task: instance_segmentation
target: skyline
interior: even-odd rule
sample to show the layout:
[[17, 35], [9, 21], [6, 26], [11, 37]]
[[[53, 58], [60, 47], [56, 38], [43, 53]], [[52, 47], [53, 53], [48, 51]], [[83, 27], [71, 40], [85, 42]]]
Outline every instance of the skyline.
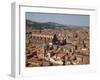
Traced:
[[73, 14], [66, 14], [52, 13], [42, 13], [30, 12], [26, 12], [26, 19], [33, 21], [44, 23], [45, 22], [52, 22], [61, 24], [66, 25], [71, 25], [84, 26], [89, 26], [89, 20], [90, 16], [89, 15], [85, 15]]

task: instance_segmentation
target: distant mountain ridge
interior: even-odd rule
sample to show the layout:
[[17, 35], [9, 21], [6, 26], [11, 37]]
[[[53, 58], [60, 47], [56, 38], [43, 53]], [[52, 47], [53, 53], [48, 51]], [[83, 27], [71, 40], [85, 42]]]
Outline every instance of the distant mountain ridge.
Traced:
[[44, 29], [49, 28], [54, 29], [63, 28], [67, 29], [65, 28], [80, 28], [82, 26], [69, 25], [65, 25], [57, 23], [51, 22], [37, 22], [29, 20], [26, 20], [26, 25], [31, 25], [33, 27], [31, 28], [40, 29]]

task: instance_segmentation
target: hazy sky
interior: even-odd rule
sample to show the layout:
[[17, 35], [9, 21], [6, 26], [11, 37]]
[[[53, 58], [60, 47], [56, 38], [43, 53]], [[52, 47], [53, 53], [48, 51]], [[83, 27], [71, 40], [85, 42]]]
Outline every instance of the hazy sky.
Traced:
[[72, 25], [85, 26], [89, 26], [89, 15], [83, 15], [69, 14], [61, 14], [47, 13], [38, 13], [30, 12], [26, 12], [26, 19], [28, 19], [32, 21], [43, 22], [53, 22], [66, 25]]

